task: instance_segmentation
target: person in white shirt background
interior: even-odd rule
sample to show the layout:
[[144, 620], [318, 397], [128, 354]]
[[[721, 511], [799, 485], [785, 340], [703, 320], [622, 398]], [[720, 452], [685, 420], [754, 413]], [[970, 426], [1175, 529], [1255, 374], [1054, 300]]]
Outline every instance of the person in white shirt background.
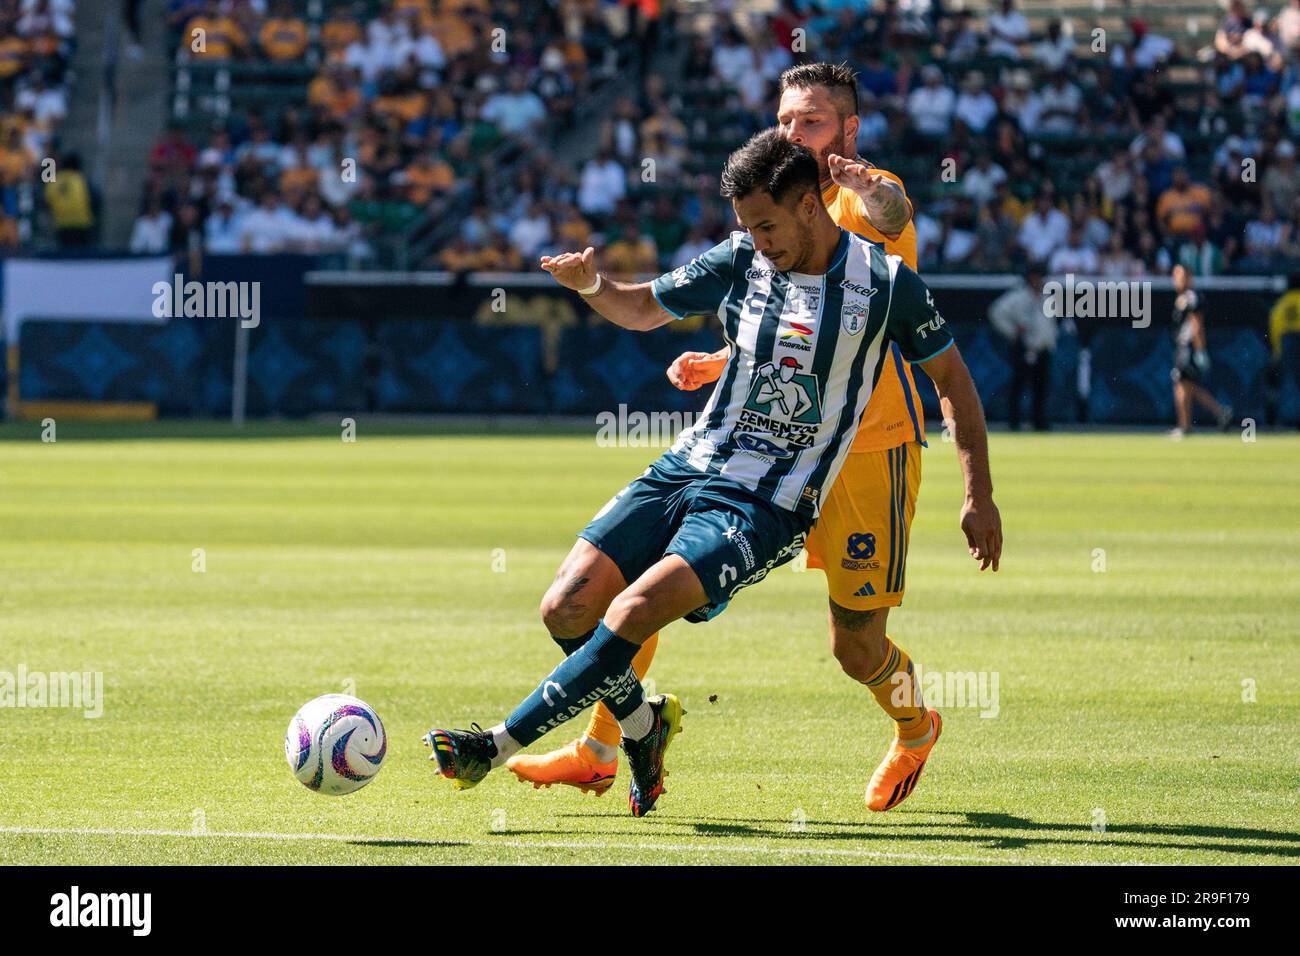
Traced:
[[1051, 362], [1058, 335], [1056, 319], [1049, 315], [1043, 292], [1043, 273], [1039, 267], [1032, 265], [1026, 268], [1023, 281], [994, 301], [988, 311], [988, 318], [995, 331], [1009, 342], [1012, 360], [1012, 376], [1008, 399], [1008, 424], [1012, 431], [1020, 430], [1022, 394], [1026, 385], [1031, 389], [1032, 419], [1035, 430], [1044, 431], [1050, 428], [1046, 413], [1047, 392], [1050, 385]]

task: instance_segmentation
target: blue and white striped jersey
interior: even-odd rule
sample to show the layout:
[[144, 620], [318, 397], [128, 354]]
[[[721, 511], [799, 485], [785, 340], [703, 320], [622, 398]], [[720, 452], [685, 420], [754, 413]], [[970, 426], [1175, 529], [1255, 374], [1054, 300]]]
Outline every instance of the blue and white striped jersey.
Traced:
[[785, 509], [815, 516], [845, 459], [892, 340], [909, 362], [925, 362], [953, 344], [925, 284], [899, 257], [843, 229], [829, 272], [821, 276], [779, 271], [753, 247], [749, 233], [738, 232], [692, 262], [653, 281], [652, 290], [661, 307], [679, 318], [698, 313], [717, 313], [731, 351], [729, 360], [696, 424], [682, 432], [670, 451], [698, 470], [727, 477]]

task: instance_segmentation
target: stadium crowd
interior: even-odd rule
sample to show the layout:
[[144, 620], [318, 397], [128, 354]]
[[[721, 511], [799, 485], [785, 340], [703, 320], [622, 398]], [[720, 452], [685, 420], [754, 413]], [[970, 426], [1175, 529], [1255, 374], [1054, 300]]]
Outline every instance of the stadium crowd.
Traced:
[[682, 16], [663, 33], [666, 49], [684, 51], [668, 85], [662, 73], [647, 75], [636, 98], [621, 100], [604, 123], [595, 152], [574, 178], [538, 148], [523, 175], [504, 185], [508, 201], [479, 205], [434, 263], [453, 270], [484, 268], [595, 240], [615, 273], [651, 272], [684, 262], [725, 235], [732, 217], [716, 198], [716, 173], [726, 152], [750, 133], [773, 124], [778, 74], [796, 62], [823, 59], [848, 62], [860, 72], [860, 154], [904, 176], [914, 201], [920, 261], [924, 271], [1005, 271], [1034, 263], [1051, 271], [1130, 276], [1162, 272], [1181, 261], [1198, 274], [1294, 269], [1300, 259], [1300, 174], [1292, 138], [1300, 132], [1300, 0], [1270, 14], [1231, 2], [1211, 44], [1159, 35], [1134, 16], [1123, 35], [1097, 38], [1054, 18], [1038, 36], [1011, 0], [983, 18], [931, 4], [926, 15], [866, 0], [819, 4], [792, 0], [770, 16], [750, 20], [717, 18], [698, 31]]
[[[673, 0], [560, 0], [542, 4], [480, 0], [168, 0], [166, 17], [175, 76], [232, 70], [228, 110], [196, 93], [193, 112], [176, 116], [152, 148], [130, 247], [137, 252], [346, 251], [357, 263], [380, 262], [375, 246], [386, 239], [425, 237], [415, 268], [520, 270], [542, 253], [594, 243], [619, 275], [651, 272], [681, 264], [725, 235], [732, 217], [717, 197], [717, 171], [727, 152], [751, 133], [774, 123], [777, 78], [791, 64], [821, 59], [849, 62], [860, 75], [860, 154], [903, 176], [913, 200], [921, 266], [928, 271], [1003, 271], [1034, 263], [1046, 269], [1125, 276], [1165, 272], [1178, 261], [1200, 274], [1292, 271], [1300, 266], [1300, 0], [1264, 11], [1230, 0], [1214, 36], [1156, 32], [1135, 15], [1099, 44], [1087, 21], [1031, 20], [1009, 0], [985, 14], [893, 0], [783, 0], [772, 14], [705, 15]], [[39, 182], [38, 158], [58, 154], [57, 125], [67, 112], [64, 78], [73, 47], [73, 0], [0, 0], [0, 78], [5, 94], [0, 134], [0, 244], [22, 242], [23, 183], [34, 185], [62, 245], [85, 244], [94, 233], [93, 197], [75, 156], [59, 156], [62, 184]], [[561, 162], [556, 148], [599, 116], [587, 153]], [[640, 78], [626, 96], [601, 97], [602, 88], [629, 74]]]
[[[135, 251], [180, 251], [197, 242], [213, 252], [348, 251], [365, 260], [372, 238], [396, 234], [482, 189], [481, 177], [499, 154], [530, 148], [572, 125], [575, 100], [617, 70], [616, 45], [593, 4], [570, 0], [557, 4], [496, 4], [483, 0], [393, 0], [383, 3], [327, 2], [320, 22], [310, 23], [301, 3], [254, 0], [170, 0], [168, 17], [180, 67], [204, 76], [224, 68], [236, 71], [233, 86], [261, 76], [284, 82], [284, 94], [263, 106], [235, 111], [199, 133], [174, 122], [154, 147], [131, 245]], [[513, 268], [515, 247], [485, 240], [474, 264], [496, 261]]]
[[[69, 63], [74, 51], [75, 0], [0, 0], [0, 248], [14, 248], [29, 239], [38, 186], [43, 185], [45, 203], [63, 240], [71, 244], [88, 241], [93, 220], [93, 203], [88, 183], [79, 171], [80, 159], [74, 155], [56, 155], [58, 129], [68, 112], [66, 83]], [[56, 161], [45, 169], [58, 171], [61, 175], [41, 177], [43, 159]]]

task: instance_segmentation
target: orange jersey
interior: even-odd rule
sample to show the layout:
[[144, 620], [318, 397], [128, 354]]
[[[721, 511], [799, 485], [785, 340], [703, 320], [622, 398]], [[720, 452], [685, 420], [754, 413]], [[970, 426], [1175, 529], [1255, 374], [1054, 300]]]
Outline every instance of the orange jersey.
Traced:
[[[885, 451], [911, 441], [925, 442], [922, 406], [909, 366], [892, 347], [886, 355], [877, 384], [870, 397], [850, 453]], [[833, 184], [823, 192], [822, 198], [830, 216], [840, 227], [884, 246], [887, 252], [898, 255], [912, 270], [917, 271], [917, 249], [915, 228], [911, 219], [897, 240], [888, 238], [873, 227], [867, 219], [863, 201], [856, 193]], [[872, 166], [874, 170], [905, 188], [899, 178], [891, 172]]]

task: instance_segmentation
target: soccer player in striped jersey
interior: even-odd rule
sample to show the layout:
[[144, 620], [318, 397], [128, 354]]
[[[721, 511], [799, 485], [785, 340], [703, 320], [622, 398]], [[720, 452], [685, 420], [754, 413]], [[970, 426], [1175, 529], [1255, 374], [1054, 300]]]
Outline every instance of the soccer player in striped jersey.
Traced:
[[542, 258], [542, 266], [563, 286], [579, 292], [597, 312], [621, 327], [645, 332], [692, 313], [714, 312], [721, 321], [731, 354], [700, 419], [672, 447], [601, 509], [580, 535], [543, 602], [545, 622], [567, 657], [505, 721], [486, 731], [434, 728], [424, 737], [441, 774], [466, 789], [514, 754], [600, 700], [618, 720], [631, 772], [629, 803], [636, 817], [651, 810], [662, 791], [665, 752], [681, 725], [681, 704], [672, 694], [645, 698], [632, 662], [643, 642], [675, 619], [704, 621], [721, 612], [735, 594], [797, 555], [847, 455], [875, 384], [896, 343], [906, 360], [921, 364], [951, 404], [957, 426], [983, 447], [983, 415], [975, 388], [925, 284], [900, 258], [834, 224], [822, 202], [816, 156], [773, 129], [755, 136], [727, 159], [721, 187], [745, 229], [672, 273], [639, 285], [611, 280], [598, 273], [593, 250]]
[[[919, 700], [919, 689], [911, 687], [912, 659], [885, 634], [889, 609], [903, 602], [909, 534], [921, 477], [921, 450], [926, 444], [919, 395], [899, 345], [891, 345], [843, 468], [821, 505], [820, 516], [806, 544], [810, 566], [825, 569], [829, 595], [829, 619], [833, 651], [846, 674], [864, 684], [894, 724], [894, 739], [866, 787], [865, 804], [875, 812], [894, 808], [913, 792], [941, 729], [940, 716]], [[815, 152], [819, 166], [821, 198], [831, 218], [842, 228], [877, 242], [916, 271], [916, 239], [911, 206], [899, 177], [856, 156], [858, 123], [856, 75], [845, 65], [815, 63], [793, 67], [781, 76], [778, 118], [783, 135]], [[539, 786], [563, 783], [600, 794], [612, 784], [617, 768], [618, 724], [603, 705], [596, 705], [584, 736], [549, 754], [516, 756], [508, 766], [519, 778]], [[972, 557], [996, 572], [1001, 552], [1001, 520], [992, 498], [982, 422], [976, 430], [956, 429], [955, 436], [966, 485], [966, 500], [960, 520]], [[732, 352], [729, 344], [713, 354], [686, 352], [669, 367], [669, 379], [688, 391], [719, 379]], [[645, 677], [658, 643], [652, 636], [633, 661], [638, 676]], [[801, 329], [791, 327], [791, 345], [801, 340]], [[953, 419], [945, 400], [944, 418]]]

